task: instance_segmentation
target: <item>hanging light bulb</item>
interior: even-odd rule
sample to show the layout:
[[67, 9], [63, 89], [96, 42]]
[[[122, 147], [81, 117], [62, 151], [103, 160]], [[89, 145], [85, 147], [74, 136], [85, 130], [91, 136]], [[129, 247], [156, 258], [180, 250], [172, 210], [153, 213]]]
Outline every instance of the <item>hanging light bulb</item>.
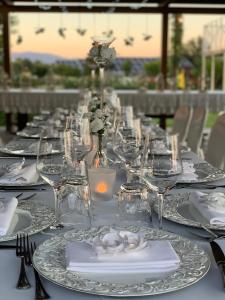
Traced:
[[58, 34], [63, 38], [65, 39], [66, 37], [65, 33], [66, 29], [67, 28], [62, 28], [61, 26], [58, 30]]
[[44, 27], [40, 27], [36, 29], [35, 32], [36, 35], [43, 33], [44, 33], [45, 29]]
[[21, 35], [18, 35], [17, 37], [16, 44], [18, 45], [22, 43], [23, 41], [23, 39]]
[[127, 36], [128, 37], [124, 38], [124, 42], [126, 46], [133, 46], [134, 41], [134, 37], [130, 35], [130, 19], [128, 14], [127, 21]]
[[84, 27], [83, 29], [81, 23], [81, 17], [79, 13], [78, 18], [78, 26], [76, 30], [77, 32], [80, 36], [84, 36], [87, 31]]
[[58, 34], [64, 39], [66, 38], [65, 31], [68, 30], [64, 27], [63, 22], [63, 14], [60, 14], [60, 26], [58, 30]]
[[149, 41], [152, 37], [152, 35], [148, 33], [149, 31], [148, 21], [148, 17], [146, 14], [145, 23], [145, 33], [143, 33], [143, 40], [145, 41]]
[[37, 18], [38, 16], [38, 19], [37, 26], [35, 30], [35, 34], [37, 35], [43, 33], [44, 33], [45, 29], [45, 28], [40, 25], [40, 14], [38, 14]]

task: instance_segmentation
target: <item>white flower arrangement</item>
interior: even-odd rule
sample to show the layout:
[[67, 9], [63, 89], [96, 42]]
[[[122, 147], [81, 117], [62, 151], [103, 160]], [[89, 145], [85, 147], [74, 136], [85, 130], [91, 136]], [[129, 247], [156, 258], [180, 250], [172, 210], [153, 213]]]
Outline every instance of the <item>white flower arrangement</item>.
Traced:
[[116, 52], [114, 48], [111, 48], [109, 47], [111, 43], [116, 39], [114, 38], [110, 38], [103, 36], [98, 36], [96, 37], [92, 37], [93, 42], [92, 47], [89, 52], [88, 56], [88, 60], [91, 64], [95, 64], [99, 66], [99, 67], [103, 67], [110, 64], [115, 60], [116, 56]]

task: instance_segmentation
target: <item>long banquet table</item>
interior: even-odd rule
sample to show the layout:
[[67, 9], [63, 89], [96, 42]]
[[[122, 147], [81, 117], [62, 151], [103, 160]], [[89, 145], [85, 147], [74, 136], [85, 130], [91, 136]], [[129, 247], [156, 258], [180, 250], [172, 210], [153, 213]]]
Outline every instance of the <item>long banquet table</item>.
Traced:
[[[176, 224], [172, 222], [164, 220], [164, 229], [187, 237], [195, 241], [205, 249], [209, 255], [211, 260], [211, 266], [209, 272], [203, 279], [191, 286], [177, 291], [154, 296], [138, 297], [135, 299], [176, 300], [198, 300], [202, 299], [207, 300], [221, 300], [225, 298], [225, 293], [220, 272], [213, 258], [211, 249], [208, 242], [195, 236], [194, 234], [190, 232], [188, 227]], [[20, 259], [17, 258], [14, 250], [0, 250], [0, 280], [1, 294], [0, 299], [21, 300], [27, 300], [34, 299], [34, 283], [32, 280], [32, 288], [27, 290], [17, 290], [15, 286], [17, 281], [20, 263]], [[86, 300], [105, 299], [113, 299], [105, 296], [96, 296], [73, 291], [60, 287], [48, 281], [43, 279], [45, 287], [53, 300], [72, 299]], [[53, 194], [50, 188], [46, 186], [47, 190], [37, 191], [37, 195], [33, 199], [28, 201], [33, 201], [47, 204], [52, 207], [53, 203]], [[49, 237], [48, 235], [40, 233], [32, 237], [32, 239], [39, 243]], [[187, 156], [197, 163], [198, 159], [193, 153], [189, 153]], [[28, 273], [29, 279], [33, 278], [32, 269], [27, 269]], [[156, 226], [156, 216], [154, 216], [154, 226]], [[15, 194], [16, 192], [8, 191], [8, 193]], [[225, 180], [219, 182], [225, 185]], [[0, 191], [0, 195], [6, 192]], [[188, 190], [183, 187], [182, 191]], [[10, 243], [14, 244], [15, 240]], [[221, 191], [225, 191], [224, 187]]]
[[[158, 91], [152, 91], [142, 92], [138, 90], [116, 90], [119, 96], [123, 105], [133, 105], [134, 109], [139, 111], [143, 111], [147, 114], [152, 115], [165, 114], [169, 115], [174, 113], [178, 107], [183, 103], [193, 106], [198, 105], [203, 105], [207, 104], [209, 111], [214, 112], [219, 112], [225, 109], [225, 91], [210, 91], [206, 92], [192, 91], [176, 91], [166, 90], [162, 92]], [[7, 113], [38, 113], [43, 109], [52, 110], [57, 107], [61, 107], [70, 108], [75, 107], [80, 99], [80, 90], [56, 90], [51, 92], [41, 89], [33, 89], [25, 91], [18, 89], [11, 89], [7, 91], [0, 91], [0, 111]]]

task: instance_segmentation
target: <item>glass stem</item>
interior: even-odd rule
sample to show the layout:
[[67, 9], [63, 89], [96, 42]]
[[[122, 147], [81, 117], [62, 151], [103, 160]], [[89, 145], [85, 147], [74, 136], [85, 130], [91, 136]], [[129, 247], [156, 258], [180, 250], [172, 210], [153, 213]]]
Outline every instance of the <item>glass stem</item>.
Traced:
[[159, 229], [162, 229], [163, 228], [162, 219], [163, 210], [164, 198], [164, 194], [160, 193], [159, 195], [158, 193], [158, 215]]
[[59, 220], [60, 216], [59, 207], [59, 196], [58, 198], [59, 192], [59, 188], [57, 187], [53, 187], [54, 196], [55, 206], [55, 212], [56, 224], [60, 224]]

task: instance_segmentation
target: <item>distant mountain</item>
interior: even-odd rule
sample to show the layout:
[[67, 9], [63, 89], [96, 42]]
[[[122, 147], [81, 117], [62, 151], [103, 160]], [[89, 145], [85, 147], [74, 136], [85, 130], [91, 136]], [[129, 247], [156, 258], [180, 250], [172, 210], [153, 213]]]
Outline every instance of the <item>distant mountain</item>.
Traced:
[[12, 60], [14, 61], [19, 58], [24, 59], [28, 59], [32, 61], [36, 61], [38, 60], [42, 62], [47, 64], [51, 64], [55, 62], [57, 60], [62, 60], [66, 59], [60, 56], [55, 55], [47, 53], [31, 52], [15, 52], [13, 53], [12, 54]]

